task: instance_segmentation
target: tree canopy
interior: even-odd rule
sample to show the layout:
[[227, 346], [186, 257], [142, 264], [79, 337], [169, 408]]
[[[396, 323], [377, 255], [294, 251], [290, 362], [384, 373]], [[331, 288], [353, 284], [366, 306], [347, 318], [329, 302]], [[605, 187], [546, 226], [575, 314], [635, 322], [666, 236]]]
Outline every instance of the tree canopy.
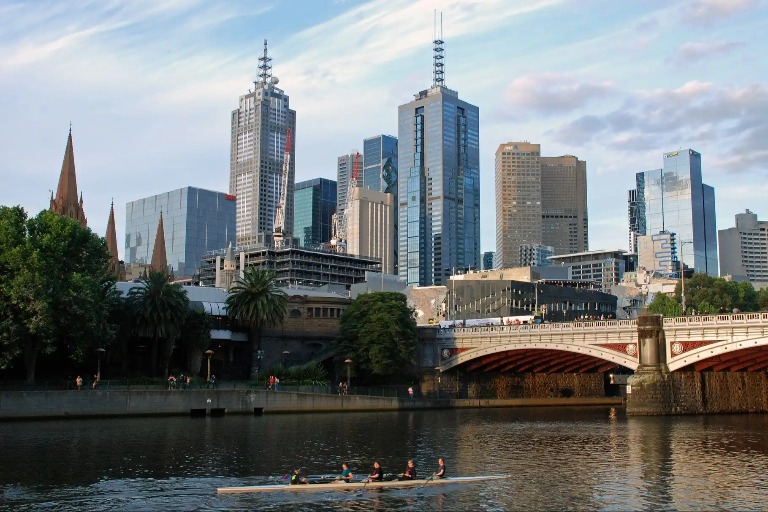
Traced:
[[[694, 311], [703, 314], [730, 313], [736, 310], [743, 312], [753, 312], [768, 309], [768, 287], [756, 292], [751, 282], [736, 282], [717, 277], [712, 277], [703, 273], [698, 273], [685, 280], [686, 309], [689, 315]], [[649, 306], [651, 312], [664, 314], [666, 316], [679, 316], [682, 312], [682, 283], [678, 282], [675, 289], [674, 298], [658, 292]]]
[[242, 323], [249, 326], [249, 336], [252, 344], [250, 377], [255, 379], [258, 375], [259, 353], [261, 349], [261, 328], [281, 324], [286, 314], [287, 302], [287, 296], [283, 290], [279, 288], [273, 271], [265, 269], [251, 267], [245, 270], [243, 277], [236, 280], [226, 300], [228, 315]]
[[340, 333], [336, 341], [337, 355], [341, 364], [347, 358], [351, 358], [357, 376], [361, 378], [367, 375], [372, 376], [401, 375], [406, 374], [414, 363], [415, 349], [418, 339], [413, 311], [407, 304], [406, 298], [403, 294], [394, 292], [376, 292], [361, 295], [346, 309], [341, 318]]
[[0, 312], [0, 369], [8, 368], [21, 356], [25, 367], [27, 380], [33, 382], [38, 355], [63, 350], [73, 361], [81, 361], [95, 349], [109, 345], [114, 338], [115, 330], [109, 319], [109, 313], [118, 296], [108, 266], [110, 257], [104, 240], [87, 228], [83, 228], [74, 220], [45, 211], [30, 219], [23, 208], [0, 206], [0, 303], [4, 304]]

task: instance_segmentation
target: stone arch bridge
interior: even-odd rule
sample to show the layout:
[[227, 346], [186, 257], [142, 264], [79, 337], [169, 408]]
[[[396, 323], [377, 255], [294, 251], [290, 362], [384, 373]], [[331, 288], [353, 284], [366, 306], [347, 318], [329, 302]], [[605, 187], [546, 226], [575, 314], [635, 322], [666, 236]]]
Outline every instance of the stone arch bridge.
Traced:
[[[446, 371], [458, 368], [465, 372], [538, 373], [573, 373], [602, 372], [622, 367], [634, 371], [640, 364], [637, 320], [602, 320], [598, 321], [499, 326], [454, 328], [437, 328], [431, 357], [424, 358], [424, 366], [436, 363], [435, 370]], [[659, 344], [657, 358], [671, 371], [688, 371], [765, 372], [768, 368], [768, 313], [747, 313], [728, 315], [706, 315], [663, 319], [663, 337]]]

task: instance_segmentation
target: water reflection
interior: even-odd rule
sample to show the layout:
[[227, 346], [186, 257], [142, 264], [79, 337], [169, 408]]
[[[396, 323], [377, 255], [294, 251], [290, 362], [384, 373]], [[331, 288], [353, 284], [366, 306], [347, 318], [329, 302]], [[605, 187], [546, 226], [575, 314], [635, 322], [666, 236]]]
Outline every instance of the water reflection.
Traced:
[[[756, 509], [764, 506], [765, 468], [768, 464], [768, 415], [663, 418], [626, 418], [622, 410], [609, 408], [420, 411], [337, 414], [273, 415], [254, 417], [75, 420], [0, 424], [5, 464], [0, 465], [0, 510], [139, 510], [156, 509], [207, 510], [256, 509], [286, 511], [313, 510], [531, 510]], [[402, 472], [408, 459], [415, 458], [420, 475], [430, 475], [441, 455], [446, 458], [450, 475], [512, 474], [511, 480], [404, 490], [290, 495], [216, 495], [215, 488], [281, 482], [294, 466], [303, 466], [306, 474], [336, 474], [342, 461], [348, 461], [355, 474], [367, 474], [374, 459], [380, 460], [386, 473]]]

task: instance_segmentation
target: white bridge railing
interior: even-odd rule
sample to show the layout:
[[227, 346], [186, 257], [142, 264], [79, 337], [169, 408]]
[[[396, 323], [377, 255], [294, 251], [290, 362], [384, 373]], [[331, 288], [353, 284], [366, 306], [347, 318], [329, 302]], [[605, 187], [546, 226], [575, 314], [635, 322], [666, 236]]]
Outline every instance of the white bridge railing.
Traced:
[[[604, 320], [512, 325], [440, 328], [436, 337], [441, 338], [461, 336], [471, 334], [503, 334], [516, 335], [551, 332], [624, 331], [631, 329], [637, 329], [637, 319], [629, 320]], [[744, 313], [688, 316], [663, 318], [663, 326], [671, 328], [690, 326], [719, 326], [739, 324], [768, 324], [768, 312], [761, 312], [757, 313]]]

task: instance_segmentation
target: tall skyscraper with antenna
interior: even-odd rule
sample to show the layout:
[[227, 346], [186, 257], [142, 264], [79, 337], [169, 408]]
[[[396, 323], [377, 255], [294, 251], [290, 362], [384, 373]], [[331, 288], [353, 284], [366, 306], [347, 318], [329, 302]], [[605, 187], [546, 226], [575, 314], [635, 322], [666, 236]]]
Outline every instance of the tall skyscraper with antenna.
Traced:
[[446, 284], [452, 272], [480, 268], [480, 239], [479, 218], [480, 196], [479, 153], [479, 107], [459, 99], [458, 92], [445, 87], [445, 55], [442, 34], [442, 16], [438, 27], [436, 18], [433, 46], [433, 82], [431, 87], [414, 95], [414, 100], [398, 108], [398, 273], [409, 284], [425, 286]]
[[265, 39], [263, 53], [259, 58], [259, 80], [254, 82], [254, 89], [239, 97], [239, 107], [231, 112], [231, 149], [229, 194], [236, 196], [236, 237], [238, 246], [271, 245], [275, 212], [279, 200], [282, 183], [281, 173], [288, 130], [292, 132], [284, 226], [286, 243], [290, 244], [292, 239], [294, 186], [295, 182], [296, 112], [289, 107], [289, 96], [281, 89], [277, 87], [278, 79], [272, 76], [272, 59], [268, 53]]

